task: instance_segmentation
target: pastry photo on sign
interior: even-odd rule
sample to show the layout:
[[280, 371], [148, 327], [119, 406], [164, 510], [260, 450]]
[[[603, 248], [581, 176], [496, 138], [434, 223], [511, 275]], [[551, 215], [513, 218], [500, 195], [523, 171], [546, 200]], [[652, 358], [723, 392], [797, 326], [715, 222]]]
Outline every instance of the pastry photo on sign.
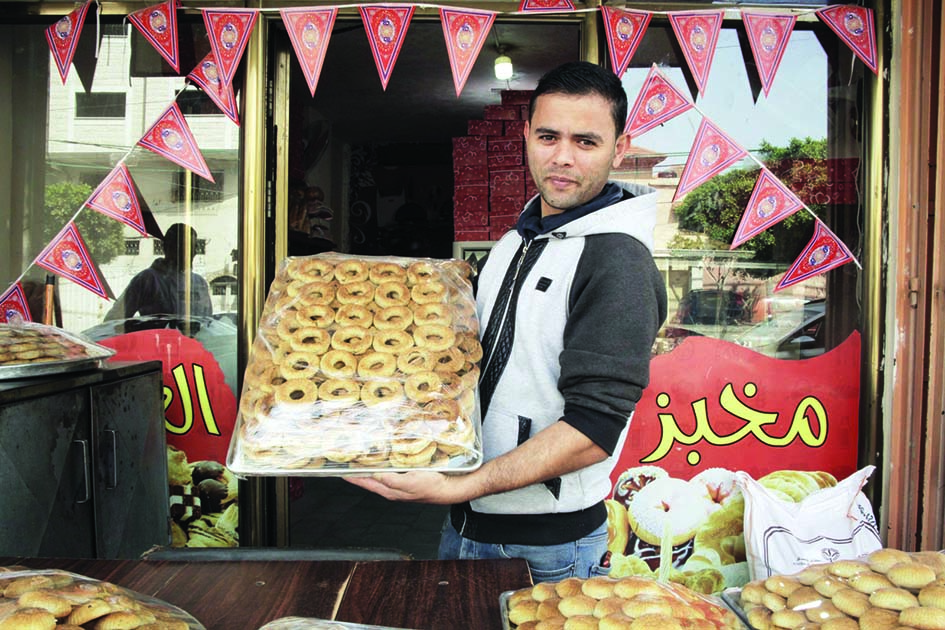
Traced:
[[[647, 576], [681, 584], [699, 593], [710, 594], [747, 583], [750, 578], [744, 535], [745, 500], [736, 482], [735, 471], [723, 468], [708, 468], [686, 480], [671, 476], [663, 467], [646, 465], [629, 468], [619, 475], [611, 498], [605, 501], [608, 515], [608, 551], [602, 561], [614, 577]], [[836, 486], [837, 481], [830, 473], [815, 471], [777, 470], [762, 477], [757, 481], [785, 501], [798, 502], [821, 489]]]

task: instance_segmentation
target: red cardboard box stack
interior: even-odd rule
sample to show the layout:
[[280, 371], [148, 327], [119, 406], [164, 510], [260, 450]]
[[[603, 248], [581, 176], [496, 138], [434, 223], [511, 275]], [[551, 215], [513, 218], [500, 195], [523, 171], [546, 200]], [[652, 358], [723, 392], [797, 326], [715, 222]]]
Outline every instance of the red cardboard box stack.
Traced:
[[531, 91], [502, 90], [500, 104], [485, 106], [483, 120], [469, 120], [467, 127], [468, 136], [453, 138], [454, 192], [454, 241], [479, 241], [496, 240], [514, 226], [526, 201], [538, 192], [528, 171], [523, 137]]

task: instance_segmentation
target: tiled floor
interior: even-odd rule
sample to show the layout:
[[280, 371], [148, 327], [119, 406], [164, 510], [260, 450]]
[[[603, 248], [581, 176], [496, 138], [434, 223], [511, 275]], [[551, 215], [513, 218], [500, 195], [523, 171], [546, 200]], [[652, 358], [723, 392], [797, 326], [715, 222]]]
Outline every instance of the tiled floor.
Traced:
[[305, 477], [302, 496], [290, 502], [290, 546], [309, 548], [373, 548], [397, 550], [415, 559], [435, 559], [441, 528], [448, 507], [392, 502], [337, 478]]

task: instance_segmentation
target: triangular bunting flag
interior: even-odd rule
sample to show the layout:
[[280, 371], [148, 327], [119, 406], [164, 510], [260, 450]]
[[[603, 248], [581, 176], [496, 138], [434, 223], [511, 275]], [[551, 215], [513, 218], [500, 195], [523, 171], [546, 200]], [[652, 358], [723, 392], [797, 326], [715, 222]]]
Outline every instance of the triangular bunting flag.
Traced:
[[571, 0], [521, 0], [518, 11], [523, 12], [543, 12], [566, 11], [571, 11], [575, 10], [575, 6]]
[[711, 67], [725, 11], [719, 11], [691, 11], [671, 12], [667, 14], [697, 86], [700, 93], [705, 93], [706, 83]]
[[75, 51], [83, 26], [86, 14], [92, 2], [85, 3], [60, 19], [54, 24], [46, 29], [45, 36], [63, 84], [65, 84]]
[[118, 164], [93, 192], [84, 205], [88, 206], [133, 228], [146, 237], [148, 236], [145, 226], [140, 206], [131, 177], [126, 165], [122, 162]]
[[238, 125], [240, 124], [235, 97], [232, 84], [224, 84], [220, 78], [219, 69], [215, 61], [213, 52], [211, 50], [186, 78], [202, 89], [207, 95], [228, 118]]
[[105, 299], [109, 299], [111, 292], [102, 281], [93, 264], [85, 244], [74, 223], [70, 221], [39, 255], [35, 260], [35, 264], [76, 283]]
[[416, 7], [412, 5], [398, 6], [378, 5], [374, 6], [358, 6], [369, 41], [383, 89], [386, 90], [392, 70], [400, 51], [408, 27]]
[[794, 213], [804, 206], [800, 199], [771, 173], [767, 168], [762, 168], [747, 206], [732, 241], [730, 249], [734, 249], [743, 243]]
[[313, 9], [309, 8], [299, 8], [297, 9], [281, 9], [280, 13], [313, 97], [321, 70], [338, 8]]
[[720, 173], [746, 156], [747, 152], [708, 119], [703, 118], [679, 182], [673, 201], [678, 199], [688, 192]]
[[777, 291], [852, 261], [854, 257], [850, 251], [822, 221], [817, 220], [813, 237], [802, 253], [778, 283], [773, 291]]
[[129, 20], [179, 75], [180, 69], [180, 61], [178, 52], [177, 5], [176, 0], [167, 0], [165, 2], [136, 11], [127, 16]]
[[241, 59], [258, 16], [258, 11], [251, 9], [202, 9], [203, 20], [206, 27], [212, 50], [219, 69], [220, 78], [224, 84], [231, 85], [233, 77]]
[[782, 59], [797, 19], [796, 15], [777, 15], [741, 10], [753, 56], [758, 70], [765, 96], [769, 94], [776, 73]]
[[877, 52], [872, 9], [854, 5], [835, 5], [816, 11], [816, 15], [842, 39], [846, 42], [849, 47], [870, 69], [874, 74], [878, 74]]
[[687, 99], [685, 95], [669, 82], [654, 63], [651, 68], [645, 81], [630, 112], [624, 132], [634, 138], [672, 118], [692, 108], [693, 104]]
[[613, 70], [618, 77], [622, 77], [639, 45], [645, 31], [652, 17], [651, 13], [644, 11], [636, 11], [610, 7], [606, 5], [602, 7], [605, 30], [611, 62]]
[[15, 324], [32, 321], [27, 300], [24, 291], [20, 282], [17, 282], [4, 293], [0, 297], [0, 323]]
[[459, 97], [496, 17], [496, 13], [491, 11], [458, 10], [454, 9], [440, 8], [440, 16], [450, 62], [456, 95]]
[[192, 134], [176, 102], [173, 102], [159, 119], [144, 135], [137, 144], [158, 154], [210, 181], [215, 182]]

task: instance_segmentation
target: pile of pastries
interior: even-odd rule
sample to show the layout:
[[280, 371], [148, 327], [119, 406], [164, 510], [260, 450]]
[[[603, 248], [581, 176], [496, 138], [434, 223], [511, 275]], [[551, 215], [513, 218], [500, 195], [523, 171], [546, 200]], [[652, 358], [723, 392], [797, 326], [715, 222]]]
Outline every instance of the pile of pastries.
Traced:
[[777, 575], [748, 582], [740, 592], [740, 604], [750, 625], [757, 630], [787, 629], [820, 630], [945, 630], [945, 554], [934, 552], [904, 552], [900, 550], [886, 548], [874, 551], [863, 559], [853, 560], [842, 559], [827, 563], [811, 565], [793, 575]]
[[114, 630], [124, 628], [175, 630], [203, 629], [203, 625], [183, 611], [162, 601], [136, 593], [111, 583], [96, 580], [68, 572], [55, 570], [30, 570], [23, 567], [0, 567], [0, 630], [54, 630], [58, 628], [74, 630], [79, 629]]
[[361, 257], [334, 253], [285, 259], [271, 286], [244, 378], [238, 425], [232, 441], [227, 467], [241, 474], [352, 472], [377, 469], [460, 468], [476, 465], [481, 458], [477, 387], [482, 350], [468, 264], [461, 261], [394, 257]]
[[541, 582], [531, 587], [512, 592], [508, 597], [506, 614], [510, 627], [516, 630], [541, 630], [559, 628], [574, 630], [696, 630], [737, 629], [743, 627], [736, 615], [721, 603], [674, 583], [661, 583], [653, 579], [634, 576], [619, 578], [596, 576], [587, 579], [569, 578], [556, 582]]
[[82, 342], [54, 326], [32, 323], [12, 324], [0, 324], [0, 366], [11, 366], [62, 361], [109, 356], [113, 351], [87, 342]]

